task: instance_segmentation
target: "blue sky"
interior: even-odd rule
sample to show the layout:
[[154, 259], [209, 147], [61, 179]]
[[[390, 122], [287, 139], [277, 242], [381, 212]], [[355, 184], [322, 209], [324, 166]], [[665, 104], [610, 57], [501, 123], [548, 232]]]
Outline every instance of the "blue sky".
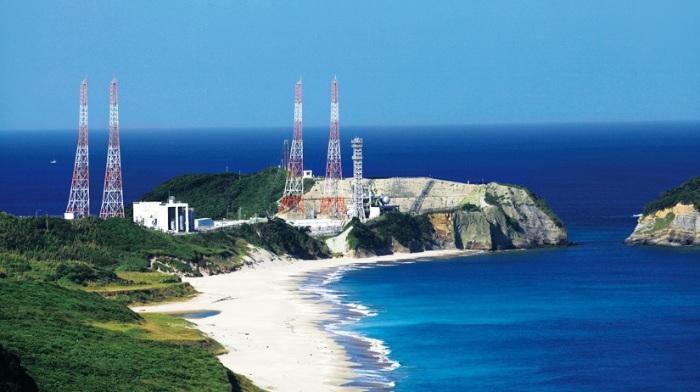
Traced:
[[459, 124], [528, 122], [638, 121], [700, 120], [700, 1], [551, 0], [389, 1], [365, 0], [341, 1], [1, 1], [0, 5], [0, 129], [49, 129], [77, 127], [79, 82], [86, 73], [90, 81], [90, 128], [106, 128], [108, 83], [114, 73], [120, 81], [121, 127], [291, 126], [294, 82], [302, 74], [305, 84], [305, 124], [317, 126], [328, 124], [330, 79], [336, 74], [340, 83], [341, 123], [353, 125]]

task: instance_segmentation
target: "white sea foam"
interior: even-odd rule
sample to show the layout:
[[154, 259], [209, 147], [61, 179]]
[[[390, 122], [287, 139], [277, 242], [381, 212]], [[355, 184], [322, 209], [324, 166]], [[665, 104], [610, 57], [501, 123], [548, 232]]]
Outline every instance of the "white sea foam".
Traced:
[[[368, 368], [359, 363], [360, 367], [353, 369], [357, 376], [357, 382], [371, 384], [381, 389], [390, 389], [395, 386], [395, 382], [387, 378], [386, 373], [394, 370], [400, 367], [400, 363], [389, 357], [391, 351], [383, 340], [368, 337], [356, 332], [348, 330], [348, 326], [354, 324], [363, 318], [377, 316], [378, 312], [363, 304], [356, 302], [344, 301], [345, 294], [329, 288], [327, 286], [340, 280], [346, 272], [359, 269], [372, 268], [369, 266], [348, 266], [334, 269], [319, 277], [319, 279], [302, 286], [302, 290], [314, 295], [320, 300], [330, 304], [340, 311], [341, 316], [323, 325], [324, 329], [336, 336], [346, 338], [358, 342], [358, 346], [366, 350], [367, 358], [371, 358], [376, 368]], [[396, 266], [396, 263], [374, 265], [386, 267]]]

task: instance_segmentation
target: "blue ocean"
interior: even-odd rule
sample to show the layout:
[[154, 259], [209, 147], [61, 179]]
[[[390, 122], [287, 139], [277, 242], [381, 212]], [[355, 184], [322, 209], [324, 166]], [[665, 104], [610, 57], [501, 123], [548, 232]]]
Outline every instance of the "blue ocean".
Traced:
[[[700, 250], [629, 247], [621, 243], [635, 226], [635, 218], [648, 200], [700, 172], [700, 124], [693, 123], [497, 125], [438, 127], [342, 127], [345, 174], [350, 175], [349, 138], [359, 135], [365, 139], [365, 175], [370, 177], [423, 176], [474, 182], [491, 181], [524, 185], [545, 198], [566, 224], [574, 246], [558, 249], [506, 252], [426, 262], [421, 261], [366, 268], [328, 271], [308, 279], [307, 286], [336, 302], [337, 320], [323, 327], [333, 330], [358, 366], [354, 385], [398, 391], [662, 391], [700, 390]], [[280, 163], [283, 139], [291, 137], [291, 129], [123, 130], [122, 149], [126, 201], [132, 201], [172, 175], [195, 172], [252, 171]], [[63, 213], [67, 199], [77, 130], [56, 131], [2, 131], [0, 135], [0, 210], [22, 215]], [[91, 130], [92, 213], [99, 208], [106, 151], [106, 130]], [[305, 129], [305, 166], [320, 175], [324, 167], [327, 129]]]

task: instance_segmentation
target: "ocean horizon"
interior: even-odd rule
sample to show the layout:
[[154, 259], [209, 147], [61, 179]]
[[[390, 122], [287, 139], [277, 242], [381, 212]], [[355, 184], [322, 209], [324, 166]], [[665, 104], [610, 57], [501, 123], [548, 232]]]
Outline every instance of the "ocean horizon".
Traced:
[[[310, 277], [307, 283], [335, 297], [334, 317], [344, 322], [328, 326], [355, 362], [358, 376], [350, 385], [400, 391], [427, 390], [455, 391], [464, 390], [700, 390], [700, 322], [700, 293], [697, 250], [631, 247], [624, 244], [646, 202], [698, 172], [697, 153], [700, 149], [700, 124], [692, 123], [579, 124], [581, 125], [372, 128], [344, 127], [341, 131], [345, 176], [349, 175], [349, 138], [356, 135], [365, 138], [365, 173], [367, 177], [422, 176], [468, 182], [497, 182], [522, 185], [543, 196], [567, 226], [573, 246], [559, 249], [501, 252], [434, 262], [399, 263], [386, 267], [345, 268]], [[251, 172], [280, 163], [283, 139], [291, 137], [291, 129], [275, 128], [257, 132], [214, 130], [143, 131], [126, 129], [122, 133], [124, 187], [127, 204], [174, 175], [231, 171]], [[22, 215], [42, 214], [61, 215], [66, 204], [77, 131], [0, 131], [1, 187], [7, 191], [0, 194], [0, 210]], [[95, 131], [91, 137], [91, 199], [93, 215], [100, 200], [106, 141], [105, 132]], [[305, 132], [305, 167], [322, 176], [328, 130], [312, 127]]]

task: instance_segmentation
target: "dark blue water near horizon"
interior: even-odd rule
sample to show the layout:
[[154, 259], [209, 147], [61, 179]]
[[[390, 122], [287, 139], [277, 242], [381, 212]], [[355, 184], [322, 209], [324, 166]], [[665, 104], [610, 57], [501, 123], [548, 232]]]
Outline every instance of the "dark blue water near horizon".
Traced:
[[[372, 177], [424, 176], [474, 182], [494, 181], [524, 185], [544, 197], [565, 222], [576, 246], [559, 249], [508, 252], [439, 261], [346, 271], [341, 279], [327, 286], [355, 304], [367, 305], [373, 315], [343, 328], [379, 341], [391, 351], [388, 357], [402, 366], [380, 373], [399, 391], [594, 391], [617, 390], [679, 391], [700, 390], [700, 254], [699, 250], [629, 247], [621, 243], [634, 227], [634, 215], [662, 191], [700, 173], [700, 123], [653, 123], [645, 124], [517, 125], [446, 127], [342, 128], [345, 175], [350, 175], [349, 138], [356, 135], [365, 137], [365, 174]], [[130, 202], [171, 176], [191, 172], [254, 171], [280, 162], [282, 140], [291, 136], [291, 129], [144, 130], [127, 129], [122, 132], [125, 196]], [[61, 214], [66, 205], [75, 144], [76, 131], [1, 131], [0, 140], [0, 210], [25, 215], [37, 213]], [[98, 209], [106, 148], [106, 131], [91, 130], [92, 212]], [[320, 174], [324, 166], [327, 129], [305, 129], [305, 166]], [[371, 356], [363, 356], [357, 343], [340, 339], [366, 368], [371, 368]]]

